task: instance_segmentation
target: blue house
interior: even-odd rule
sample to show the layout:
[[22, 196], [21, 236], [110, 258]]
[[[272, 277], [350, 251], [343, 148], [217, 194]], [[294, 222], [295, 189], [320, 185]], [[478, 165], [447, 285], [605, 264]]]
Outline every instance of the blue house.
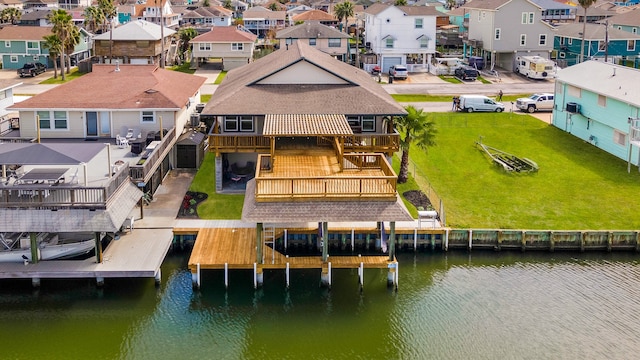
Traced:
[[[44, 46], [45, 42], [44, 37], [52, 34], [51, 27], [31, 26], [7, 26], [0, 29], [0, 55], [2, 59], [2, 65], [4, 69], [17, 69], [22, 67], [25, 63], [32, 62], [40, 62], [44, 64], [48, 67], [53, 67], [53, 59], [50, 59], [49, 50]], [[92, 44], [89, 34], [84, 29], [80, 29], [80, 41], [76, 46], [73, 53], [69, 54], [72, 60], [72, 63], [89, 57]]]
[[[638, 145], [640, 145], [640, 81], [640, 70], [598, 61], [587, 61], [582, 63], [560, 70], [556, 80], [552, 125], [573, 135], [611, 154], [635, 165], [639, 165]], [[637, 142], [633, 145], [632, 137], [638, 137]]]
[[[603, 60], [613, 61], [619, 63], [624, 60], [632, 62], [636, 68], [640, 65], [640, 35], [634, 34], [601, 24], [587, 23], [586, 30], [584, 52], [584, 60], [590, 59]], [[557, 53], [557, 62], [561, 67], [570, 66], [580, 62], [582, 39], [583, 23], [572, 23], [559, 26], [558, 27], [554, 37], [554, 49]], [[608, 39], [608, 47], [606, 43], [605, 39]]]

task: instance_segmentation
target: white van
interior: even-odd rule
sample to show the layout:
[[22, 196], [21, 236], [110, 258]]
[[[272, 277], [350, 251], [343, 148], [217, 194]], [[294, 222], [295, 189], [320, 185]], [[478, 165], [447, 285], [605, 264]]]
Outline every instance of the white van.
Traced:
[[459, 110], [469, 112], [480, 111], [501, 112], [505, 110], [505, 106], [501, 103], [496, 102], [488, 97], [483, 95], [461, 95], [459, 99]]

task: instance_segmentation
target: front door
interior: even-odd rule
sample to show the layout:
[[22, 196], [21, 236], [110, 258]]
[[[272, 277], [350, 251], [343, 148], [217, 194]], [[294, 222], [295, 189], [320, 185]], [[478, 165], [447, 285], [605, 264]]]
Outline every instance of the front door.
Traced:
[[87, 135], [89, 137], [94, 136], [92, 137], [97, 137], [98, 135], [98, 116], [97, 112], [86, 112], [85, 117], [86, 117], [86, 121]]
[[111, 129], [110, 125], [109, 112], [86, 112], [85, 115], [86, 119], [87, 137], [95, 137], [99, 136], [104, 137], [111, 137]]

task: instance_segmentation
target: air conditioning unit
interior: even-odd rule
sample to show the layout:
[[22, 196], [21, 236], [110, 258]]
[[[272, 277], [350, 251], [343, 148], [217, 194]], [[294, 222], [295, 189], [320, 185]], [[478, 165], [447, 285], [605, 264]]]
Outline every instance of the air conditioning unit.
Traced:
[[566, 111], [572, 113], [579, 113], [580, 111], [580, 105], [574, 102], [568, 102], [566, 105]]
[[195, 114], [191, 114], [190, 121], [190, 123], [192, 127], [196, 127], [199, 126], [200, 122], [200, 114], [198, 113], [193, 113]]

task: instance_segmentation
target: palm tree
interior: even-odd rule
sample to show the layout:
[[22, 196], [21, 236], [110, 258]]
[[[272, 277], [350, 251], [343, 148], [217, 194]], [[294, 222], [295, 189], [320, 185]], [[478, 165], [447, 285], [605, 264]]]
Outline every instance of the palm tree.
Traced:
[[85, 8], [84, 15], [85, 22], [88, 26], [89, 30], [94, 33], [97, 31], [98, 25], [103, 23], [104, 19], [103, 13], [99, 8], [94, 6], [89, 7]]
[[223, 3], [223, 7], [230, 10], [233, 10], [233, 6], [231, 0], [225, 0]]
[[347, 32], [347, 26], [348, 18], [353, 16], [354, 14], [354, 9], [353, 4], [349, 1], [345, 1], [345, 2], [338, 4], [334, 7], [334, 12], [340, 23], [341, 22], [343, 18], [345, 22], [344, 31]]
[[407, 6], [407, 0], [395, 0], [395, 1], [394, 5], [397, 6]]
[[69, 28], [69, 33], [67, 39], [65, 43], [65, 52], [70, 55], [67, 56], [66, 67], [66, 73], [69, 74], [71, 66], [71, 55], [75, 50], [75, 46], [79, 44], [80, 40], [80, 29], [75, 25]]
[[45, 44], [44, 42], [43, 47], [49, 50], [49, 57], [53, 60], [54, 72], [54, 79], [57, 79], [57, 60], [61, 53], [62, 44], [60, 40], [57, 35], [53, 34], [44, 37]]
[[271, 3], [268, 7], [269, 10], [274, 11], [278, 11], [279, 9], [279, 7], [277, 2], [272, 2], [274, 3]]
[[10, 7], [2, 10], [1, 14], [0, 12], [0, 17], [3, 23], [7, 23], [16, 24], [20, 21], [22, 13], [16, 8]]
[[580, 58], [580, 62], [583, 62], [584, 58], [585, 37], [586, 33], [587, 14], [587, 10], [590, 6], [594, 4], [596, 0], [577, 0], [580, 5], [584, 10], [583, 27], [582, 36], [581, 49]]
[[108, 20], [109, 28], [109, 61], [111, 64], [112, 58], [112, 38], [113, 34], [112, 28], [113, 20], [117, 15], [117, 9], [114, 4], [113, 0], [98, 0], [98, 8], [102, 14], [103, 22]]
[[[75, 26], [72, 21], [72, 16], [62, 9], [58, 9], [51, 12], [48, 17], [48, 21], [53, 24], [52, 33], [58, 37], [60, 41], [61, 45], [60, 50], [60, 57], [61, 67], [63, 67], [65, 56], [65, 45], [69, 36], [70, 29]], [[62, 81], [65, 81], [65, 75], [63, 70], [61, 73]]]
[[429, 147], [435, 145], [435, 135], [437, 132], [434, 122], [428, 119], [428, 114], [424, 113], [422, 109], [419, 110], [410, 105], [405, 108], [407, 115], [403, 117], [398, 117], [394, 118], [396, 127], [400, 135], [400, 146], [402, 153], [399, 175], [398, 176], [398, 183], [404, 183], [408, 180], [409, 157], [410, 145], [414, 144], [420, 149], [425, 150]]
[[184, 28], [180, 30], [179, 29], [178, 35], [180, 39], [181, 43], [181, 54], [185, 54], [189, 49], [191, 40], [198, 35], [198, 32], [192, 27], [187, 27], [189, 28]]

